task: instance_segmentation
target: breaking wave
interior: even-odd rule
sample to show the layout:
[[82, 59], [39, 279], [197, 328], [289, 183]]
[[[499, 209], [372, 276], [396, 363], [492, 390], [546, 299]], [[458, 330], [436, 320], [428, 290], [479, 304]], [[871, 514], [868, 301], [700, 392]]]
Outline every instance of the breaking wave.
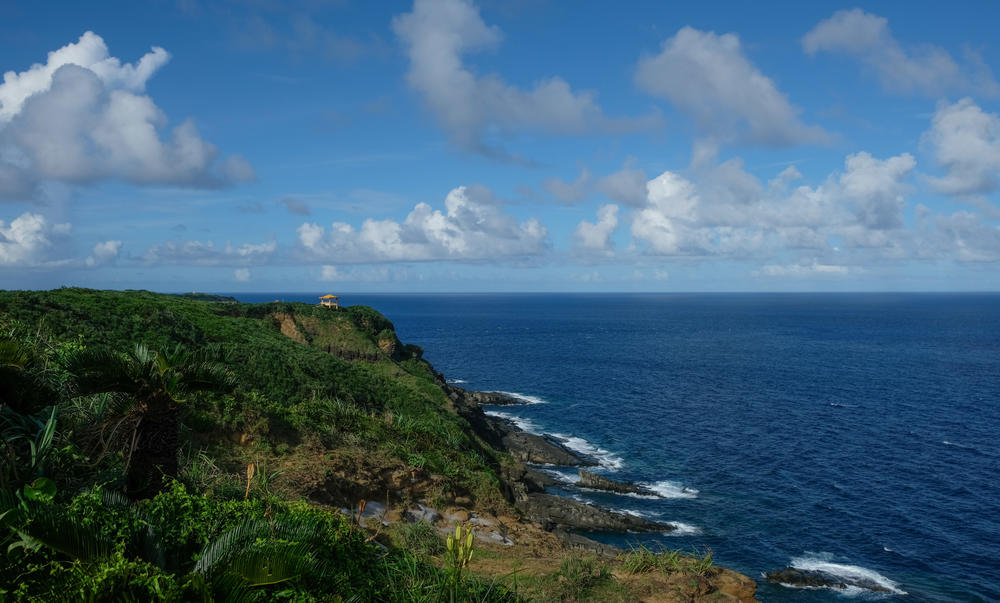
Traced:
[[558, 433], [552, 433], [551, 436], [559, 440], [566, 448], [582, 454], [595, 460], [603, 467], [614, 470], [620, 470], [624, 465], [624, 460], [616, 454], [595, 445], [582, 438]]
[[899, 589], [897, 583], [873, 570], [858, 566], [831, 562], [832, 555], [825, 553], [817, 554], [807, 553], [806, 556], [793, 558], [789, 565], [798, 570], [819, 572], [828, 576], [842, 580], [848, 587], [845, 592], [858, 593], [869, 590], [871, 586], [877, 586], [895, 595], [906, 595], [905, 591]]
[[[678, 482], [669, 480], [665, 480], [652, 483], [640, 483], [639, 485], [658, 494], [662, 498], [675, 499], [679, 498], [690, 499], [697, 498], [699, 491], [695, 489], [684, 486]], [[650, 498], [650, 496], [640, 495], [636, 495], [645, 498]]]

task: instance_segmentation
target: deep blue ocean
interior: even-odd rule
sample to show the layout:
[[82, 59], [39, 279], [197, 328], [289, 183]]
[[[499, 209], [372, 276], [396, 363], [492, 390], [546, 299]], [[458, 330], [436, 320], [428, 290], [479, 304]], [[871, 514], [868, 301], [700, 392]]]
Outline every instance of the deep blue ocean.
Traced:
[[[469, 389], [510, 391], [539, 403], [492, 409], [516, 419], [527, 429], [560, 437], [570, 446], [595, 456], [607, 476], [647, 484], [668, 497], [651, 499], [565, 489], [563, 493], [677, 525], [672, 535], [597, 537], [620, 544], [640, 542], [690, 550], [712, 549], [716, 563], [758, 578], [761, 601], [837, 601], [850, 598], [910, 601], [1000, 601], [1000, 294], [513, 294], [343, 295], [342, 303], [372, 305], [392, 320], [402, 341], [423, 346], [426, 358], [451, 380]], [[869, 577], [901, 594], [895, 595], [793, 589], [763, 582], [762, 572], [791, 565]], [[316, 301], [316, 294], [235, 294], [242, 301]]]

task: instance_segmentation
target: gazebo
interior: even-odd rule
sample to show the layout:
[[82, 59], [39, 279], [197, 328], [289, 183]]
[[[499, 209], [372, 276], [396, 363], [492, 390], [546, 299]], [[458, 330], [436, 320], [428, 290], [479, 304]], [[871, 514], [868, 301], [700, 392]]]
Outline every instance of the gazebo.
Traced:
[[328, 295], [321, 296], [319, 305], [335, 309], [339, 309], [338, 296], [327, 294]]

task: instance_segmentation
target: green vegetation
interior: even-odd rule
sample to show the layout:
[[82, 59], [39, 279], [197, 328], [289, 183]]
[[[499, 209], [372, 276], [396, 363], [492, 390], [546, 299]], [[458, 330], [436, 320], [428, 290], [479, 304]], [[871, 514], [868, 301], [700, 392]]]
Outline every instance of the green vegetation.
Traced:
[[707, 575], [713, 566], [712, 552], [708, 550], [703, 553], [695, 553], [687, 555], [678, 550], [670, 550], [664, 549], [654, 552], [642, 544], [619, 556], [625, 571], [631, 574], [641, 574], [653, 571], [660, 571], [666, 573], [678, 572], [701, 576]]
[[[432, 526], [416, 523], [400, 528], [387, 549], [376, 545], [371, 534], [335, 507], [353, 507], [365, 498], [420, 496], [444, 502], [464, 495], [482, 508], [505, 507], [496, 475], [498, 455], [473, 437], [465, 422], [455, 414], [418, 347], [400, 344], [389, 321], [370, 308], [353, 307], [338, 311], [301, 304], [246, 305], [148, 293], [63, 289], [46, 292], [0, 292], [0, 431], [0, 600], [361, 600], [512, 600], [517, 598], [499, 584], [482, 581], [466, 572], [473, 536], [463, 534], [462, 559], [455, 566]], [[406, 480], [405, 493], [393, 481]]]
[[506, 555], [478, 542], [466, 526], [444, 539], [430, 523], [363, 521], [365, 501], [383, 501], [397, 513], [420, 499], [441, 510], [451, 505], [504, 517], [517, 516], [502, 495], [498, 473], [514, 461], [483, 444], [455, 411], [419, 347], [400, 343], [391, 322], [371, 308], [354, 306], [337, 310], [293, 303], [241, 304], [206, 295], [169, 296], [142, 291], [117, 292], [67, 288], [46, 292], [0, 291], [0, 601], [634, 601], [639, 595], [675, 589], [680, 599], [711, 590], [705, 578], [715, 572], [710, 553], [693, 557], [638, 548], [616, 560], [562, 553], [552, 547], [551, 535], [528, 536], [528, 550]]

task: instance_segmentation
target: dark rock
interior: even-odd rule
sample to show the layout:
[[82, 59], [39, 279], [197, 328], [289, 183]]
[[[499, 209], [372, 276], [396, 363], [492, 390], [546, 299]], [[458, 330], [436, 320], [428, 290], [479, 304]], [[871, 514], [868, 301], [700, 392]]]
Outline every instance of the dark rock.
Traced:
[[523, 405], [528, 403], [528, 402], [501, 392], [466, 391], [465, 394], [468, 399], [480, 405]]
[[848, 578], [832, 575], [818, 570], [802, 570], [791, 567], [787, 567], [781, 570], [772, 571], [765, 574], [766, 581], [797, 587], [820, 588], [829, 588], [841, 590], [845, 590], [850, 587], [863, 588], [874, 592], [893, 593], [894, 591], [876, 582], [862, 578]]
[[673, 526], [649, 521], [642, 518], [612, 511], [564, 497], [539, 493], [531, 493], [517, 506], [528, 518], [540, 524], [546, 529], [575, 529], [599, 532], [666, 532], [674, 530]]
[[654, 496], [658, 496], [655, 492], [631, 483], [615, 481], [585, 470], [579, 469], [579, 481], [574, 485], [581, 487], [620, 493], [633, 493]]
[[545, 473], [531, 468], [526, 468], [521, 480], [526, 484], [528, 491], [533, 492], [544, 492], [546, 488], [559, 483], [556, 479]]
[[[516, 427], [511, 425], [512, 429], [507, 432], [501, 439], [502, 448], [510, 453], [516, 460], [527, 463], [560, 465], [567, 466], [592, 466], [597, 464], [577, 455], [558, 444], [542, 436], [515, 431]], [[495, 419], [506, 423], [510, 424], [502, 419]]]

